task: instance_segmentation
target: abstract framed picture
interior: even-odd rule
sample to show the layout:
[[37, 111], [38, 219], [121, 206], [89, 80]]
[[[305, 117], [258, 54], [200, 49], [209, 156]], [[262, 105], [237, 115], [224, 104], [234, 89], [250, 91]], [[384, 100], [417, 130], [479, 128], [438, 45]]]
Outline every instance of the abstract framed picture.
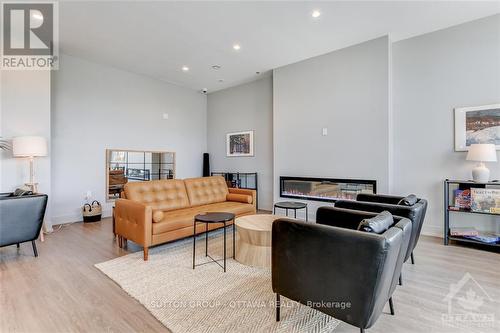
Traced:
[[471, 144], [495, 144], [497, 150], [500, 150], [500, 104], [489, 105], [472, 107], [455, 108], [455, 151], [468, 151]]
[[226, 136], [226, 145], [227, 157], [243, 157], [254, 156], [254, 131], [244, 131], [240, 132], [228, 133]]

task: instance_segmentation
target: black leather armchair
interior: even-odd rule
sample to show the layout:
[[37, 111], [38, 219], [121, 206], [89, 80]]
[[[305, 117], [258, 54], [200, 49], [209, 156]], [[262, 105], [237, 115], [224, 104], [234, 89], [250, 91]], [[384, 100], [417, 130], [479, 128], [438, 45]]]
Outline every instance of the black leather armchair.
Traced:
[[[324, 313], [360, 328], [361, 332], [373, 325], [380, 315], [388, 300], [393, 315], [392, 293], [396, 287], [402, 264], [406, 247], [409, 240], [411, 222], [404, 218], [395, 217], [393, 226], [380, 235], [356, 230], [361, 220], [375, 216], [377, 214], [328, 207], [318, 209], [317, 224], [299, 222], [289, 219], [278, 219], [273, 223], [272, 236], [272, 287], [277, 296], [276, 319], [280, 321], [280, 295], [314, 308]], [[337, 305], [350, 303], [350, 307]]]
[[9, 193], [4, 193], [0, 195], [0, 247], [16, 244], [18, 248], [20, 243], [31, 241], [35, 257], [38, 256], [35, 240], [39, 237], [46, 209], [48, 196], [44, 194], [40, 194], [21, 196], [13, 196]]
[[412, 223], [412, 231], [410, 240], [405, 258], [405, 262], [410, 258], [413, 265], [415, 263], [413, 251], [417, 244], [425, 217], [428, 204], [425, 199], [418, 198], [416, 203], [411, 206], [398, 205], [399, 201], [405, 197], [398, 196], [382, 195], [368, 194], [358, 194], [355, 201], [340, 200], [335, 203], [335, 207], [380, 213], [385, 210], [395, 215], [408, 218]]

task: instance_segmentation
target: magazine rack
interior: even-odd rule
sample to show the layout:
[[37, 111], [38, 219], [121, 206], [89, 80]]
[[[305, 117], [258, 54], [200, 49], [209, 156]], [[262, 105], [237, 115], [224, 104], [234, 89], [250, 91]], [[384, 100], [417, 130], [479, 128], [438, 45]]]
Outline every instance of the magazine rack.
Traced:
[[500, 182], [497, 181], [485, 183], [480, 183], [471, 181], [453, 180], [446, 179], [444, 182], [444, 244], [448, 245], [450, 240], [461, 242], [479, 244], [500, 249], [500, 243], [487, 243], [479, 241], [458, 236], [452, 236], [450, 233], [450, 212], [464, 213], [469, 214], [479, 214], [495, 216], [495, 221], [500, 223], [500, 215], [492, 212], [479, 211], [475, 211], [470, 208], [455, 208], [454, 201], [455, 197], [453, 188], [460, 190], [475, 189], [500, 189]]

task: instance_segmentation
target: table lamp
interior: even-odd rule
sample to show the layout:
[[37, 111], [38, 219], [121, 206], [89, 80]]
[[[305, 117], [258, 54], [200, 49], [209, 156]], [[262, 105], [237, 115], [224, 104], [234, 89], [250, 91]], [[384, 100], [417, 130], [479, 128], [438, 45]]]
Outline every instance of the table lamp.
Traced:
[[475, 161], [480, 162], [472, 171], [473, 180], [476, 182], [480, 182], [485, 183], [489, 181], [490, 172], [488, 168], [484, 165], [484, 162], [497, 162], [496, 148], [494, 144], [472, 144], [469, 149], [466, 159], [470, 161]]
[[44, 137], [36, 136], [24, 136], [13, 138], [12, 144], [12, 148], [14, 157], [25, 157], [29, 158], [30, 164], [30, 178], [29, 183], [24, 184], [32, 189], [31, 190], [35, 193], [37, 192], [37, 185], [39, 185], [35, 182], [34, 165], [34, 157], [40, 157], [47, 156], [48, 149], [47, 148], [47, 142]]

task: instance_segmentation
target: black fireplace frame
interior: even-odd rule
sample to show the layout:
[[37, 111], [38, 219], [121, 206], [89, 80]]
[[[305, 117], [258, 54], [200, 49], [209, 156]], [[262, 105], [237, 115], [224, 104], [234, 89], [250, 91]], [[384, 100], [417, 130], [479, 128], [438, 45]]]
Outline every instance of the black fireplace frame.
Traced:
[[289, 198], [301, 200], [306, 200], [326, 202], [335, 202], [343, 199], [334, 199], [311, 197], [305, 197], [283, 194], [283, 187], [284, 181], [289, 180], [310, 181], [317, 182], [321, 182], [325, 181], [335, 183], [361, 184], [372, 185], [373, 187], [373, 193], [376, 194], [377, 192], [377, 180], [357, 179], [351, 179], [329, 178], [306, 177], [284, 176], [280, 176], [280, 181], [279, 185], [280, 187], [280, 191], [279, 195], [283, 198]]

